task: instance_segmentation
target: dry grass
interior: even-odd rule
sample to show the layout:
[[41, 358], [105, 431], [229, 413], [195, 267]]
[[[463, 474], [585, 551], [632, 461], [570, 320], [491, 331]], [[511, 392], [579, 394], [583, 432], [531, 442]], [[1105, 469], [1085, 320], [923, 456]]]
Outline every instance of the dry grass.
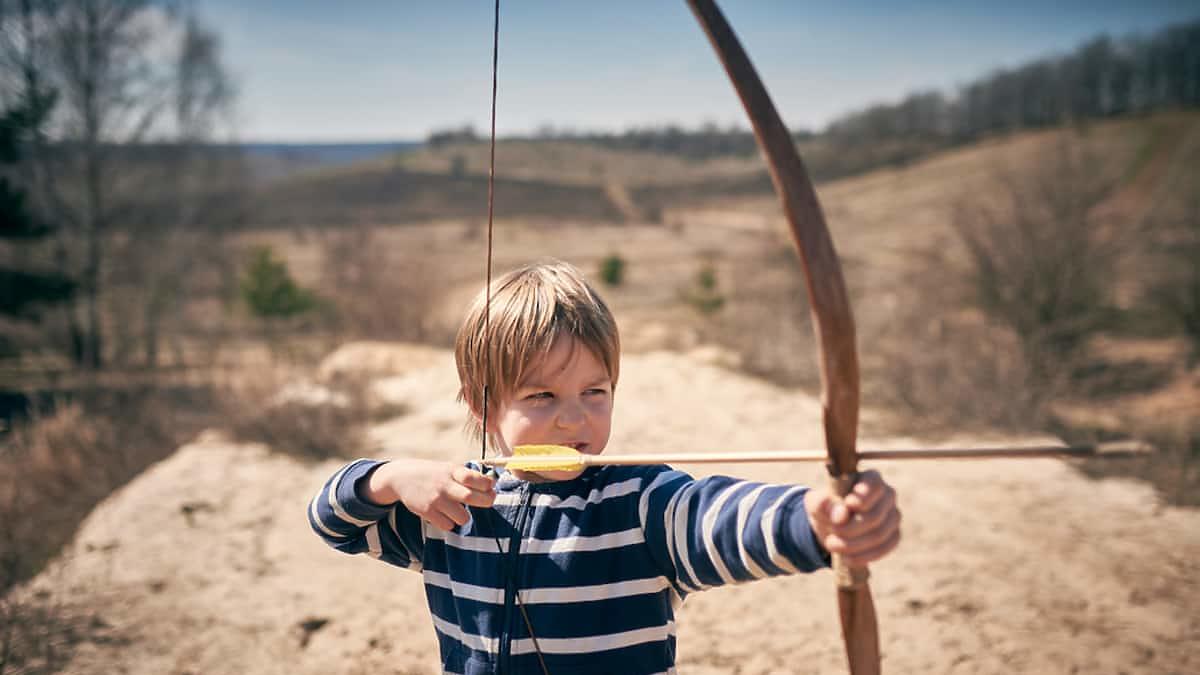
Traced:
[[699, 270], [712, 269], [717, 282], [716, 294], [725, 301], [702, 325], [702, 335], [706, 341], [716, 342], [739, 353], [742, 369], [783, 385], [810, 388], [819, 387], [819, 371], [804, 282], [795, 255], [788, 245], [771, 238], [763, 242], [760, 259], [753, 260], [732, 260], [720, 265], [702, 257]]
[[[356, 224], [401, 223], [440, 218], [486, 218], [487, 175], [446, 175], [387, 168], [334, 172], [329, 174], [305, 175], [290, 181], [261, 188], [255, 196], [255, 206], [249, 221], [257, 228], [315, 226], [333, 228]], [[572, 185], [550, 180], [530, 181], [503, 177], [496, 180], [496, 210], [510, 217], [551, 221], [568, 219], [594, 221], [620, 221], [621, 215], [600, 185]]]
[[30, 599], [18, 599], [7, 597], [0, 599], [0, 675], [39, 675], [57, 672], [69, 662], [69, 658], [76, 645], [83, 639], [88, 623], [48, 596], [44, 595]]
[[220, 385], [223, 426], [238, 441], [264, 444], [272, 450], [310, 461], [350, 456], [360, 445], [363, 426], [370, 417], [364, 382], [343, 382], [336, 386], [324, 386], [308, 378], [304, 368], [283, 362], [259, 365], [250, 372], [231, 378]]
[[203, 425], [210, 400], [206, 391], [189, 388], [142, 388], [123, 391], [99, 390], [78, 394], [78, 400], [60, 403], [52, 412], [36, 414], [28, 423], [18, 426], [5, 440], [0, 455], [0, 590], [7, 590], [33, 573], [68, 541], [80, 519], [98, 502], [149, 464], [164, 457]]
[[[1166, 163], [1194, 172], [1196, 162], [1179, 151], [1195, 125], [1194, 116], [1157, 120], [1152, 128], [1124, 122], [1069, 142], [1062, 133], [1043, 133], [946, 154], [900, 172], [878, 172], [822, 188], [821, 194], [841, 255], [858, 322], [865, 405], [888, 410], [884, 432], [931, 434], [997, 430], [1057, 433], [1074, 442], [1134, 436], [1154, 443], [1160, 451], [1149, 459], [1085, 467], [1089, 471], [1140, 477], [1155, 484], [1165, 501], [1194, 504], [1200, 463], [1186, 407], [1130, 406], [1193, 377], [1182, 355], [1130, 361], [1091, 348], [1097, 336], [1145, 335], [1150, 324], [1128, 325], [1142, 315], [1123, 309], [1157, 270], [1137, 245], [1147, 206], [1171, 196], [1159, 170]], [[704, 337], [737, 350], [746, 369], [785, 384], [816, 387], [816, 372], [802, 284], [790, 249], [766, 239], [757, 251], [716, 256], [717, 279], [727, 303], [700, 325]], [[1099, 426], [1067, 412], [1077, 408], [1099, 411], [1137, 410]], [[756, 207], [764, 215], [778, 207], [766, 200]], [[1194, 392], [1175, 395], [1198, 405], [1200, 398]], [[1003, 297], [1003, 310], [985, 302]], [[634, 255], [629, 264], [634, 271], [641, 262]]]
[[284, 362], [260, 364], [250, 372], [228, 379], [221, 385], [222, 426], [238, 441], [264, 444], [272, 451], [289, 455], [304, 461], [319, 461], [331, 458], [349, 458], [364, 452], [364, 433], [368, 424], [405, 415], [408, 411], [405, 407], [373, 396], [370, 387], [373, 374], [369, 372], [340, 372], [323, 380], [317, 378], [318, 367]]
[[57, 672], [77, 642], [101, 634], [104, 628], [91, 614], [43, 594], [28, 596], [10, 592], [37, 572], [71, 540], [80, 522], [97, 503], [152, 463], [168, 455], [201, 426], [210, 402], [205, 390], [144, 388], [124, 391], [100, 390], [80, 394], [75, 401], [58, 403], [52, 411], [35, 414], [31, 420], [13, 429], [0, 448], [0, 674]]
[[5, 477], [0, 498], [0, 508], [4, 549], [0, 557], [2, 590], [6, 590], [30, 575], [64, 543], [65, 537], [43, 537], [44, 532], [70, 532], [73, 519], [101, 498], [128, 462], [117, 442], [115, 429], [109, 420], [88, 418], [79, 404], [67, 404], [48, 416], [36, 418], [29, 424], [15, 431], [6, 446], [1, 474]]
[[453, 334], [439, 318], [439, 309], [445, 301], [445, 289], [440, 268], [421, 250], [389, 250], [377, 227], [357, 226], [326, 234], [323, 238], [321, 285], [333, 307], [331, 331], [356, 339], [377, 339], [447, 345], [452, 343]]

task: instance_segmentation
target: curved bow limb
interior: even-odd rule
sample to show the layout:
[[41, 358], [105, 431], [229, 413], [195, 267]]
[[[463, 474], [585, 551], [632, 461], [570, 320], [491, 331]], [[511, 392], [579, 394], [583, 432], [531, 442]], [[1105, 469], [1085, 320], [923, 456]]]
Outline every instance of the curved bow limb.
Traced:
[[[752, 123], [758, 144], [767, 158], [772, 181], [781, 200], [804, 269], [820, 360], [823, 418], [830, 475], [834, 491], [843, 497], [852, 487], [857, 475], [856, 435], [859, 406], [859, 378], [854, 323], [841, 269], [814, 188], [792, 139], [748, 57], [725, 18], [712, 0], [687, 0], [730, 77]], [[851, 675], [876, 675], [881, 671], [876, 618], [865, 568], [847, 568], [835, 555], [834, 560], [843, 633]]]

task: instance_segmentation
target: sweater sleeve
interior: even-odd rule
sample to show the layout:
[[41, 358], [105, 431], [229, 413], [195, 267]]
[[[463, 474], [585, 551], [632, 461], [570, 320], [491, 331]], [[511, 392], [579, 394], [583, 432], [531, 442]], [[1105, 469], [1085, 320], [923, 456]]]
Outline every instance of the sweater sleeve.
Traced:
[[309, 503], [308, 518], [313, 531], [333, 548], [348, 554], [365, 553], [390, 564], [419, 571], [424, 547], [421, 521], [401, 504], [379, 506], [362, 498], [355, 486], [384, 462], [360, 459], [343, 467], [328, 480]]
[[658, 472], [647, 476], [639, 506], [639, 514], [646, 541], [661, 566], [674, 580], [678, 591], [685, 593], [721, 585], [792, 573], [813, 571], [829, 565], [829, 557], [812, 532], [803, 503], [807, 487], [765, 484], [718, 476], [695, 479], [685, 473], [660, 466]]

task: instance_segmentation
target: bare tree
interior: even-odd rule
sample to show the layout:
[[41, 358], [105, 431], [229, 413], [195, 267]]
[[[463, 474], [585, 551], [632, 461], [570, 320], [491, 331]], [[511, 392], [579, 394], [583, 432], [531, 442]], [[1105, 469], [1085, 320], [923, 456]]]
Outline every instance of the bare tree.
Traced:
[[234, 190], [240, 167], [236, 153], [209, 144], [228, 124], [232, 91], [219, 59], [219, 42], [197, 20], [186, 4], [145, 0], [22, 0], [19, 13], [6, 5], [3, 14], [8, 60], [0, 65], [9, 81], [14, 73], [24, 73], [24, 90], [51, 87], [59, 96], [48, 134], [30, 162], [39, 207], [63, 228], [56, 255], [59, 268], [70, 271], [79, 287], [78, 300], [68, 313], [69, 355], [81, 366], [100, 369], [110, 355], [125, 359], [140, 342], [145, 364], [156, 365], [162, 322], [171, 312], [182, 313], [188, 283], [207, 266], [223, 259], [217, 224], [236, 218]]
[[116, 144], [140, 141], [161, 104], [162, 89], [155, 70], [145, 54], [151, 36], [137, 19], [150, 7], [147, 3], [132, 1], [81, 0], [56, 7], [50, 17], [54, 25], [53, 42], [58, 82], [64, 101], [61, 132], [68, 149], [63, 158], [80, 184], [73, 192], [69, 220], [77, 229], [77, 250], [73, 252], [80, 272], [83, 301], [80, 311], [84, 334], [80, 359], [83, 366], [99, 369], [103, 361], [103, 329], [101, 321], [102, 273], [106, 239], [115, 217], [113, 150]]
[[[128, 345], [140, 345], [144, 366], [157, 367], [166, 322], [185, 324], [189, 298], [220, 293], [219, 280], [232, 259], [225, 234], [241, 214], [240, 186], [245, 184], [240, 155], [227, 147], [214, 147], [210, 142], [227, 120], [232, 94], [229, 82], [219, 60], [219, 42], [193, 17], [186, 18], [176, 49], [175, 66], [171, 76], [173, 138], [154, 145], [145, 162], [151, 174], [140, 177], [138, 192], [156, 195], [152, 202], [144, 204], [143, 215], [123, 224], [130, 236], [116, 239], [117, 256], [125, 263], [110, 270], [110, 278], [121, 290], [111, 305], [126, 303], [126, 313], [138, 313], [128, 324], [138, 329], [113, 350], [120, 354], [129, 352]], [[183, 349], [176, 340], [173, 344], [177, 362], [184, 360]]]

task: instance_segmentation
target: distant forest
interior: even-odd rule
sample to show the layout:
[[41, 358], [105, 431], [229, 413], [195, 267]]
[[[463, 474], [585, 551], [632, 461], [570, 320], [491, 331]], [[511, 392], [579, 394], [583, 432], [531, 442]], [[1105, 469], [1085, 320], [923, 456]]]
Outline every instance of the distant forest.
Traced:
[[[842, 148], [903, 139], [908, 150], [895, 153], [898, 162], [908, 155], [975, 140], [985, 135], [1171, 108], [1200, 106], [1200, 20], [1168, 27], [1148, 38], [1133, 36], [1117, 39], [1103, 36], [1090, 40], [1065, 56], [1039, 59], [1017, 68], [998, 70], [948, 95], [938, 91], [916, 92], [897, 103], [877, 105], [839, 117], [820, 134], [807, 131], [795, 134], [797, 141], [822, 141]], [[591, 143], [613, 149], [666, 153], [697, 159], [755, 153], [754, 136], [744, 128], [721, 129], [711, 123], [691, 132], [675, 125], [631, 129], [621, 133], [581, 133], [544, 128], [528, 140], [567, 140]], [[427, 141], [431, 147], [479, 140], [474, 130], [469, 127], [432, 133]]]

